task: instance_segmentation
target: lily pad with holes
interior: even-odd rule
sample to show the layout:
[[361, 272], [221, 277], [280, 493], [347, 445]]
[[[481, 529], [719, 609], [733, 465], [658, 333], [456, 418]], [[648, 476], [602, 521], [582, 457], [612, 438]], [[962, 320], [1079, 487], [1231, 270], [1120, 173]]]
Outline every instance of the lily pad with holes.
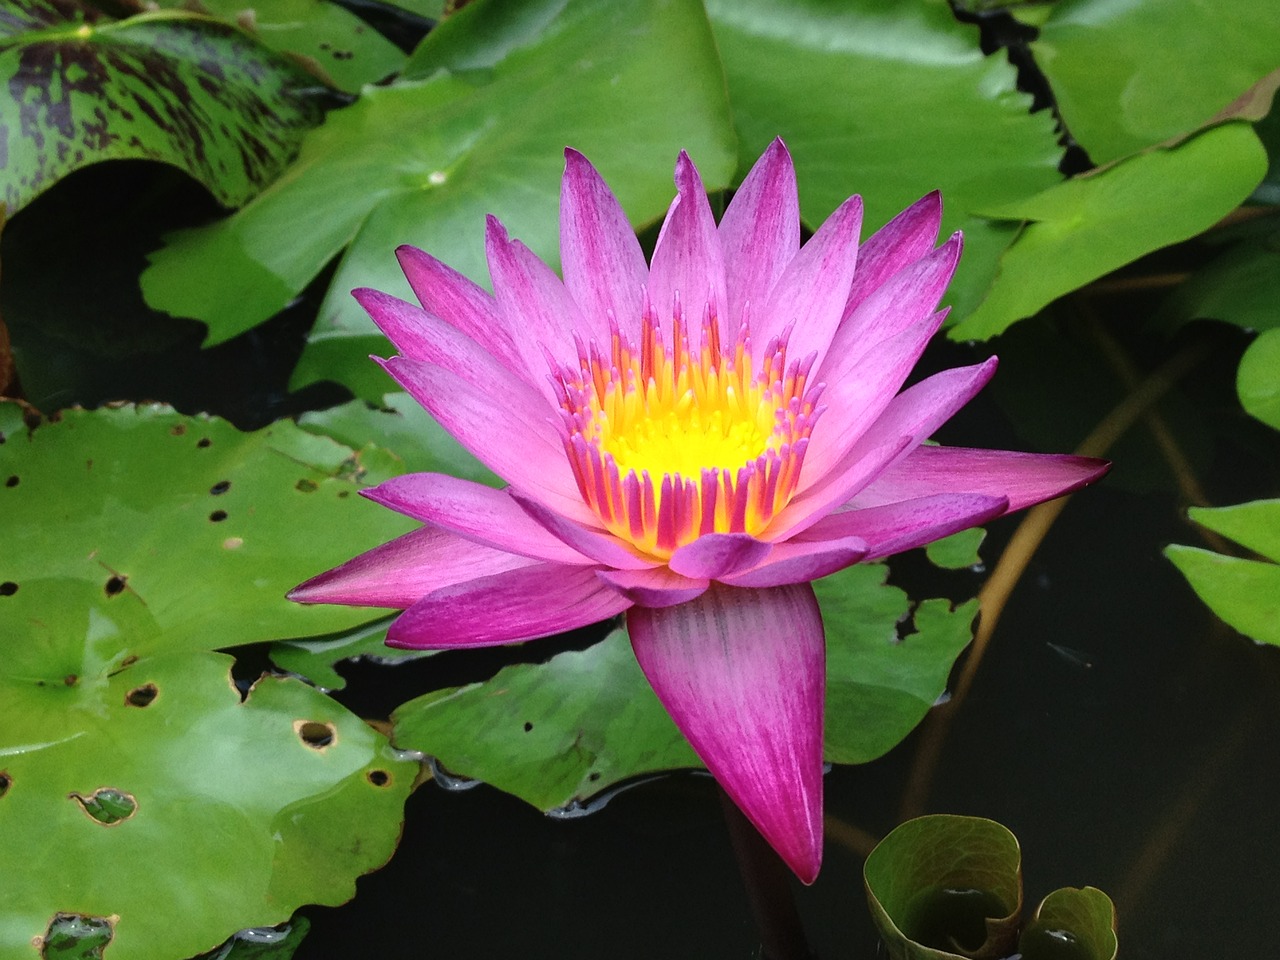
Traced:
[[4, 183], [3, 199], [11, 215], [67, 174], [94, 162], [121, 158], [155, 160], [176, 166], [197, 179], [226, 206], [240, 206], [276, 178], [296, 153], [302, 134], [320, 120], [320, 107], [304, 91], [316, 82], [299, 68], [230, 25], [187, 13], [159, 12], [114, 22], [75, 0], [8, 0], [0, 14], [0, 73], [7, 94], [0, 102], [0, 170]]
[[363, 485], [400, 470], [397, 460], [375, 447], [359, 452], [283, 421], [256, 433], [243, 433], [218, 418], [183, 416], [161, 405], [68, 411], [29, 430], [16, 403], [0, 403], [0, 541], [8, 545], [0, 558], [0, 618], [39, 634], [50, 615], [66, 613], [65, 582], [84, 585], [83, 606], [74, 616], [112, 622], [130, 597], [141, 601], [148, 626], [123, 632], [113, 648], [102, 647], [101, 657], [219, 648], [281, 638], [330, 634], [375, 619], [378, 611], [327, 606], [303, 607], [286, 601], [285, 592], [302, 580], [416, 525], [357, 496]]
[[[355, 894], [354, 878], [381, 865], [394, 850], [416, 765], [396, 759], [384, 738], [341, 706], [299, 681], [267, 677], [255, 683], [244, 702], [229, 675], [231, 657], [211, 652], [101, 659], [103, 648], [152, 620], [139, 596], [125, 592], [112, 609], [113, 620], [66, 613], [37, 628], [24, 617], [4, 641], [25, 655], [0, 663], [0, 770], [8, 786], [0, 797], [6, 840], [0, 847], [0, 873], [11, 879], [0, 916], [0, 956], [25, 956], [42, 937], [78, 944], [77, 933], [108, 938], [106, 957], [180, 960], [218, 945], [235, 929], [280, 924], [302, 903], [341, 904]], [[89, 585], [64, 581], [62, 595], [68, 611], [90, 609]], [[156, 910], [156, 890], [164, 888], [165, 910]]]
[[[622, 781], [658, 771], [698, 766], [696, 756], [670, 720], [638, 667], [624, 630], [618, 629], [587, 650], [560, 654], [541, 664], [511, 665], [486, 682], [432, 692], [402, 705], [392, 717], [394, 744], [435, 756], [450, 773], [483, 780], [544, 810], [575, 807]], [[897, 623], [911, 612], [906, 594], [884, 583], [886, 569], [881, 565], [854, 566], [816, 584], [828, 635], [826, 757], [837, 762], [865, 762], [886, 752], [913, 729], [944, 691], [950, 667], [970, 638], [976, 600], [952, 611], [945, 600], [928, 600], [915, 611], [914, 629], [899, 640]]]

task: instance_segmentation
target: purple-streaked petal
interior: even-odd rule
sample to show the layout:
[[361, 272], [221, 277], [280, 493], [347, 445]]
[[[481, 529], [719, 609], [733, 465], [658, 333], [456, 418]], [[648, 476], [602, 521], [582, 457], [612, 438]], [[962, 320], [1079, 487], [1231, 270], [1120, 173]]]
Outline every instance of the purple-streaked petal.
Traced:
[[586, 316], [604, 319], [613, 314], [624, 334], [634, 337], [639, 328], [642, 305], [642, 292], [649, 279], [648, 267], [634, 231], [615, 196], [589, 161], [575, 150], [565, 149], [566, 164], [561, 193], [560, 238], [562, 269], [565, 287]]
[[795, 360], [817, 353], [815, 369], [819, 368], [843, 315], [848, 288], [855, 274], [863, 209], [861, 198], [854, 196], [845, 201], [822, 225], [786, 268], [759, 311], [752, 310], [751, 329], [753, 342], [763, 346], [782, 332], [788, 324], [795, 323], [788, 344], [788, 355]]
[[525, 407], [518, 397], [492, 395], [439, 366], [398, 357], [384, 362], [384, 367], [454, 437], [492, 471], [518, 489], [540, 500], [553, 510], [590, 525], [595, 516], [581, 499], [556, 427], [547, 419], [535, 419], [546, 406], [540, 399]]
[[708, 589], [710, 581], [706, 579], [695, 580], [676, 574], [665, 566], [641, 570], [598, 570], [597, 575], [633, 604], [649, 607], [665, 607], [687, 602], [696, 598]]
[[865, 558], [867, 554], [867, 544], [859, 537], [845, 537], [838, 539], [825, 538], [819, 542], [789, 541], [777, 544], [762, 564], [748, 571], [723, 578], [722, 582], [737, 587], [773, 587], [812, 581], [832, 574]]
[[501, 573], [531, 565], [536, 561], [478, 544], [436, 527], [426, 526], [379, 546], [305, 582], [289, 592], [288, 599], [303, 603], [330, 603], [397, 608], [409, 607], [431, 592], [457, 583]]
[[534, 521], [508, 493], [447, 475], [431, 473], [416, 473], [396, 477], [360, 492], [363, 496], [407, 516], [442, 527], [470, 540], [501, 550], [544, 561], [572, 565], [592, 565], [595, 561], [575, 550], [553, 535], [541, 524]]
[[800, 248], [800, 226], [796, 178], [791, 157], [781, 139], [775, 139], [755, 164], [731, 200], [719, 225], [726, 275], [727, 313], [723, 330], [728, 335], [735, 334], [742, 321], [744, 305], [749, 303], [761, 306], [780, 275]]
[[725, 266], [719, 237], [708, 199], [697, 171], [687, 154], [682, 151], [677, 161], [675, 176], [678, 194], [663, 225], [655, 247], [650, 270], [649, 298], [664, 330], [669, 330], [674, 304], [678, 295], [691, 347], [696, 349], [701, 341], [701, 326], [708, 304], [714, 317], [723, 317], [726, 309]]
[[595, 568], [540, 563], [438, 589], [419, 600], [389, 627], [387, 640], [388, 646], [418, 649], [439, 649], [494, 645], [533, 639], [581, 627], [618, 615], [632, 604], [595, 575]]
[[822, 858], [822, 735], [825, 659], [823, 624], [816, 599], [808, 583], [757, 590], [716, 585], [692, 602], [664, 608], [633, 607], [626, 618], [636, 658], [661, 702], [712, 774], [803, 883], [813, 883]]
[[971, 493], [942, 493], [868, 508], [843, 510], [824, 517], [799, 535], [800, 540], [826, 540], [837, 537], [859, 537], [868, 545], [867, 560], [874, 560], [929, 543], [965, 529], [983, 524], [1005, 513], [1009, 505], [1008, 497]]
[[852, 499], [851, 506], [862, 508], [948, 492], [980, 493], [1008, 497], [1011, 512], [1072, 492], [1101, 478], [1111, 468], [1108, 461], [1088, 457], [938, 446], [920, 446], [880, 475]]
[[630, 545], [608, 532], [583, 526], [556, 513], [534, 499], [526, 497], [517, 491], [511, 491], [511, 497], [526, 513], [529, 520], [544, 528], [545, 532], [561, 541], [578, 553], [591, 558], [593, 562], [619, 569], [635, 570], [648, 569], [659, 565], [659, 561], [642, 555]]
[[744, 533], [708, 533], [689, 543], [679, 547], [673, 553], [668, 564], [671, 570], [681, 575], [694, 579], [717, 579], [758, 565], [771, 551], [772, 545]]
[[922, 258], [934, 248], [941, 222], [942, 210], [942, 197], [935, 190], [901, 212], [863, 243], [860, 249], [858, 268], [849, 292], [844, 313], [846, 318], [876, 289], [903, 267]]
[[[415, 295], [428, 313], [441, 318], [484, 347], [507, 368], [528, 380], [529, 374], [492, 296], [467, 278], [420, 249], [404, 244], [395, 251], [400, 265]], [[407, 353], [397, 342], [400, 352]]]

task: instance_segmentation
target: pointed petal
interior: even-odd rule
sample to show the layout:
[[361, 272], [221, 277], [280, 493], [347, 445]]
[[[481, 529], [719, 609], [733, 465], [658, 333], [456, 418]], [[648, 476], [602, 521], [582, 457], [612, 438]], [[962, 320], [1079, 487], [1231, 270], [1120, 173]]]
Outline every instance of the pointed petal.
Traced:
[[658, 561], [642, 555], [631, 546], [607, 531], [589, 528], [559, 515], [538, 502], [515, 491], [511, 492], [512, 499], [527, 513], [527, 519], [542, 527], [549, 534], [565, 543], [577, 553], [587, 556], [594, 562], [618, 569], [637, 570], [648, 569], [659, 565]]
[[677, 161], [675, 178], [678, 194], [659, 235], [651, 264], [649, 290], [650, 302], [665, 327], [669, 323], [676, 296], [681, 303], [691, 346], [695, 348], [700, 344], [700, 331], [705, 309], [709, 305], [714, 316], [723, 317], [726, 309], [725, 270], [722, 250], [713, 215], [699, 175], [688, 155], [682, 151]]
[[593, 561], [554, 536], [542, 525], [534, 521], [507, 492], [443, 474], [417, 473], [396, 477], [360, 492], [367, 498], [415, 519], [442, 527], [470, 540], [504, 551], [540, 560], [570, 565], [592, 565]]
[[638, 662], [675, 723], [728, 794], [804, 883], [814, 882], [822, 857], [822, 734], [825, 658], [823, 626], [816, 599], [807, 583], [752, 591], [715, 584], [704, 595], [688, 603], [659, 609], [635, 607], [628, 613], [628, 628]]
[[[404, 244], [396, 252], [400, 265], [415, 295], [427, 312], [443, 319], [481, 345], [511, 371], [528, 379], [520, 355], [492, 296], [469, 279], [420, 249]], [[397, 342], [400, 352], [409, 355]]]
[[577, 150], [565, 149], [566, 168], [562, 183], [560, 225], [561, 260], [565, 286], [585, 316], [603, 319], [614, 315], [624, 335], [633, 336], [639, 329], [642, 305], [642, 292], [649, 278], [648, 266], [634, 231], [618, 201], [594, 167]]
[[796, 177], [791, 157], [781, 139], [775, 139], [757, 161], [731, 200], [719, 225], [726, 274], [727, 312], [724, 333], [735, 334], [741, 322], [745, 303], [762, 306], [781, 273], [796, 255], [800, 245], [800, 226]]
[[597, 570], [597, 576], [614, 588], [626, 599], [639, 606], [656, 607], [665, 607], [687, 602], [696, 598], [708, 589], [710, 581], [706, 579], [697, 580], [681, 576], [666, 567], [656, 567], [643, 570]]
[[689, 543], [677, 548], [673, 553], [668, 564], [671, 570], [681, 575], [695, 579], [717, 579], [758, 565], [772, 549], [772, 545], [744, 533], [708, 533]]
[[941, 223], [942, 211], [941, 193], [933, 191], [900, 213], [867, 240], [860, 249], [858, 269], [848, 294], [845, 312], [847, 318], [875, 290], [900, 269], [920, 259], [933, 250]]
[[827, 576], [864, 559], [868, 552], [868, 545], [858, 536], [839, 538], [824, 538], [819, 542], [789, 541], [777, 544], [762, 564], [747, 571], [722, 578], [723, 583], [740, 587], [772, 587], [812, 581]]
[[1101, 478], [1111, 467], [1107, 460], [1069, 455], [1051, 455], [1006, 451], [936, 446], [920, 446], [887, 470], [853, 498], [852, 505], [861, 508], [947, 492], [980, 493], [1008, 497], [1010, 512], [1072, 492]]
[[1006, 496], [963, 493], [942, 493], [868, 508], [844, 510], [827, 516], [799, 534], [802, 541], [852, 536], [860, 538], [868, 545], [867, 560], [874, 560], [913, 548], [990, 521], [1007, 511], [1009, 502]]
[[494, 645], [534, 639], [584, 626], [615, 616], [632, 604], [595, 576], [595, 568], [539, 563], [438, 589], [419, 600], [389, 627], [387, 640], [388, 646], [418, 649], [438, 649]]
[[532, 560], [471, 542], [439, 528], [426, 526], [375, 548], [305, 582], [289, 592], [288, 598], [296, 602], [407, 608], [432, 591], [460, 582], [504, 572], [533, 564]]

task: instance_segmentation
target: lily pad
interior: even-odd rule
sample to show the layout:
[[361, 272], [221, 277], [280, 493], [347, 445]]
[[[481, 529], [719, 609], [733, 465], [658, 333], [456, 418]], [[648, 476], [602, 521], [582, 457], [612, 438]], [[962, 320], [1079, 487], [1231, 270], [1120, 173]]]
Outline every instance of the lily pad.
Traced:
[[388, 618], [366, 624], [332, 638], [310, 638], [282, 641], [271, 646], [270, 659], [281, 669], [304, 678], [309, 682], [327, 692], [344, 689], [347, 680], [334, 669], [337, 663], [358, 658], [368, 658], [389, 664], [404, 662], [431, 655], [435, 651], [391, 649], [385, 645]]
[[67, 174], [92, 163], [113, 159], [150, 159], [177, 166], [201, 182], [225, 206], [240, 206], [276, 178], [296, 153], [303, 133], [320, 120], [320, 107], [304, 91], [315, 82], [299, 69], [230, 25], [186, 13], [160, 12], [113, 22], [71, 0], [11, 0], [0, 14], [0, 71], [7, 93], [0, 105], [0, 169], [5, 183], [3, 199], [11, 215]]
[[643, 0], [633, 3], [587, 0], [476, 0], [443, 21], [417, 50], [401, 83], [366, 90], [354, 105], [330, 114], [325, 125], [308, 137], [289, 177], [227, 220], [171, 236], [142, 276], [143, 291], [151, 306], [208, 323], [211, 343], [223, 341], [276, 313], [349, 244], [323, 305], [312, 340], [329, 346], [322, 354], [305, 353], [294, 380], [346, 379], [353, 370], [362, 396], [376, 401], [390, 384], [384, 377], [369, 383], [367, 355], [376, 330], [347, 292], [360, 285], [411, 297], [392, 252], [402, 242], [420, 246], [479, 282], [488, 282], [483, 252], [483, 216], [497, 213], [512, 232], [548, 262], [557, 262], [558, 200], [565, 145], [584, 151], [613, 185], [634, 223], [655, 220], [673, 196], [670, 174], [678, 150], [689, 149], [712, 190], [728, 183], [735, 155], [723, 80], [709, 26], [697, 0]]
[[975, 527], [954, 534], [926, 545], [926, 553], [931, 563], [944, 569], [960, 569], [971, 568], [980, 565], [982, 561], [978, 551], [986, 535], [985, 528]]
[[[403, 704], [392, 717], [394, 744], [434, 756], [451, 773], [479, 779], [518, 796], [542, 810], [575, 810], [619, 782], [654, 772], [699, 766], [698, 760], [653, 693], [634, 658], [625, 631], [618, 629], [587, 650], [560, 654], [543, 663], [509, 666], [486, 682], [436, 691]], [[828, 636], [826, 757], [834, 762], [866, 762], [901, 742], [942, 694], [953, 661], [970, 639], [976, 600], [953, 611], [945, 600], [928, 600], [915, 611], [915, 631], [899, 641], [896, 624], [910, 611], [905, 593], [884, 583], [884, 565], [854, 566], [816, 583]]]
[[1280, 431], [1280, 329], [1270, 329], [1260, 334], [1244, 353], [1237, 372], [1237, 390], [1243, 407], [1253, 417]]
[[1175, 326], [1197, 318], [1217, 319], [1249, 330], [1270, 330], [1280, 325], [1280, 233], [1272, 232], [1268, 235], [1250, 237], [1233, 244], [1195, 272], [1172, 292], [1161, 308], [1158, 320], [1167, 325]]
[[1108, 896], [1096, 887], [1062, 888], [1051, 892], [1039, 905], [1033, 918], [1026, 926], [1019, 940], [1019, 952], [1024, 960], [1115, 960], [1118, 952], [1118, 943], [1115, 930], [1116, 918], [1114, 905]]

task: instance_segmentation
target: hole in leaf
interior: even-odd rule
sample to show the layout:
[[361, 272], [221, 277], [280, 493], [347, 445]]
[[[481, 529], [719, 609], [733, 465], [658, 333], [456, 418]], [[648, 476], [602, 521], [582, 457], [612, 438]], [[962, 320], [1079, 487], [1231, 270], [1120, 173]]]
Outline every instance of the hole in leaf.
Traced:
[[9, 488], [16, 487], [20, 482], [18, 475], [10, 475], [5, 482], [5, 486]]
[[0, 771], [0, 798], [3, 798], [7, 793], [12, 783], [12, 778], [7, 771]]
[[104, 590], [107, 596], [115, 596], [124, 590], [126, 584], [127, 578], [119, 575], [113, 575], [105, 583]]
[[589, 782], [594, 782], [598, 781], [601, 777], [601, 773], [598, 771], [593, 771], [589, 773], [587, 778]]
[[132, 795], [114, 788], [101, 787], [87, 797], [75, 792], [68, 794], [68, 798], [76, 801], [90, 818], [105, 826], [113, 826], [131, 818], [136, 813], [137, 807], [136, 799]]
[[1, 583], [0, 584], [0, 596], [13, 596], [18, 590], [18, 584], [11, 581], [6, 581]]
[[42, 958], [75, 958], [79, 960], [100, 960], [103, 956], [103, 950], [111, 942], [117, 917], [101, 917], [62, 913], [53, 915], [45, 936], [36, 938], [36, 944], [40, 949]]
[[228, 516], [225, 510], [215, 510], [209, 516], [209, 520], [216, 523], [224, 521]]
[[211, 444], [211, 440], [207, 437], [202, 437], [197, 443], [197, 448], [208, 448]]
[[209, 491], [211, 495], [220, 495], [226, 493], [230, 488], [231, 484], [229, 480], [223, 480], [214, 484]]
[[306, 478], [301, 478], [295, 485], [295, 489], [300, 492], [309, 493], [318, 490], [318, 484], [311, 480]]
[[147, 707], [153, 702], [158, 694], [158, 689], [152, 682], [131, 689], [126, 695], [125, 700], [126, 705], [137, 707]]
[[380, 769], [376, 769], [368, 772], [366, 776], [368, 781], [375, 787], [383, 787], [388, 785], [391, 781], [391, 775], [386, 771]]
[[332, 724], [306, 720], [299, 720], [294, 722], [294, 730], [305, 745], [317, 750], [324, 750], [335, 742], [337, 734]]
[[530, 722], [526, 722], [522, 725], [525, 732], [531, 732], [533, 728], [533, 724]]

